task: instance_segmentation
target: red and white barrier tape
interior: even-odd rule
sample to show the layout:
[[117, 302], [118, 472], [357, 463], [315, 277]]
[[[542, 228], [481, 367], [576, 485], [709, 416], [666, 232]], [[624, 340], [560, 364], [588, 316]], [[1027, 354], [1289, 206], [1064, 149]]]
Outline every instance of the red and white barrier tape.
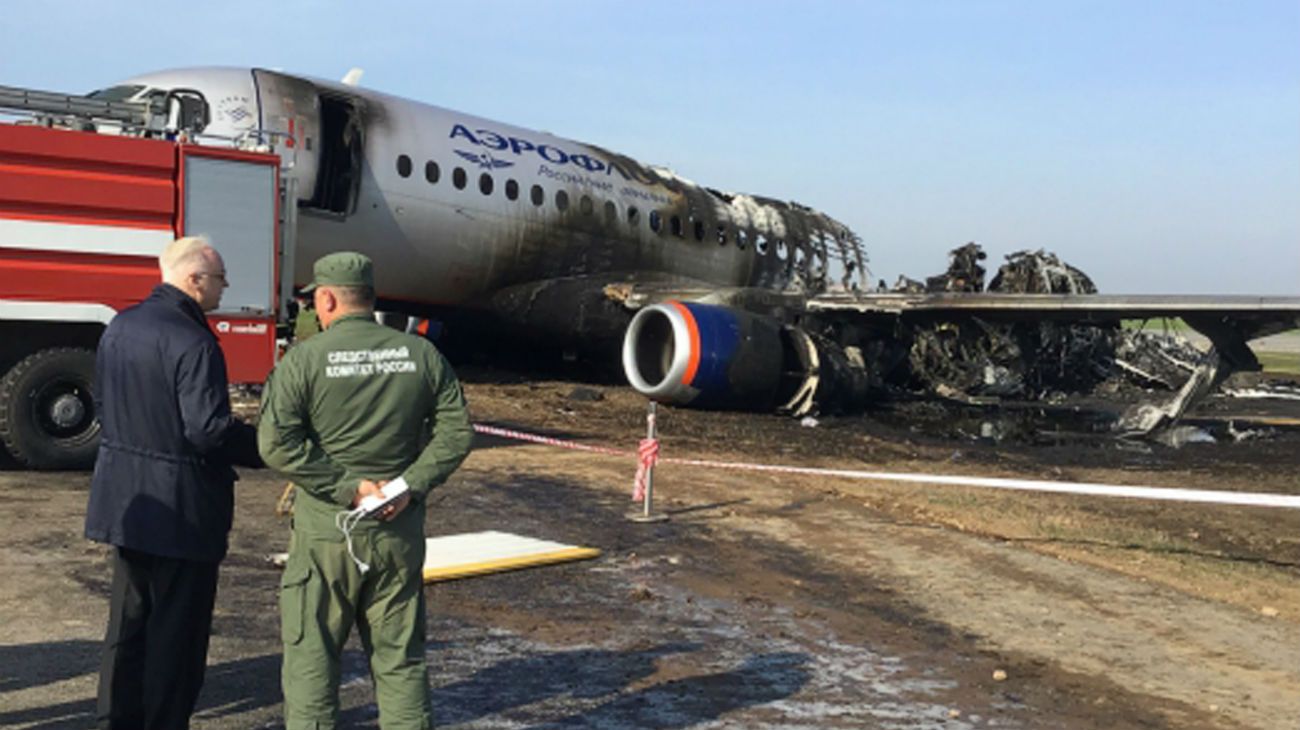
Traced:
[[474, 429], [480, 433], [529, 442], [609, 455], [639, 458], [633, 499], [642, 499], [644, 491], [644, 471], [658, 463], [709, 468], [834, 477], [879, 481], [978, 487], [1009, 490], [1206, 503], [1300, 509], [1300, 495], [1220, 491], [1069, 482], [1059, 482], [986, 477], [898, 473], [756, 464], [667, 457], [659, 457], [659, 440], [643, 439], [637, 453], [627, 450], [589, 445], [489, 426], [475, 424]]
[[627, 450], [608, 447], [595, 446], [518, 431], [481, 424], [474, 424], [473, 429], [478, 433], [516, 440], [608, 455], [619, 456], [630, 456], [634, 453]]
[[633, 501], [642, 501], [645, 497], [647, 482], [650, 471], [658, 461], [659, 449], [659, 440], [650, 438], [640, 440], [638, 451], [638, 466], [634, 480]]

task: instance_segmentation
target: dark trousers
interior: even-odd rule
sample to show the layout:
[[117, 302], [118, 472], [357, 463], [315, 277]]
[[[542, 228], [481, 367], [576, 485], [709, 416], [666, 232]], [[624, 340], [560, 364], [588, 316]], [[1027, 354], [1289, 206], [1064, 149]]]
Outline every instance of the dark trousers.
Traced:
[[97, 726], [102, 730], [184, 730], [188, 725], [203, 682], [219, 564], [162, 557], [118, 547], [115, 552], [110, 613], [98, 688]]

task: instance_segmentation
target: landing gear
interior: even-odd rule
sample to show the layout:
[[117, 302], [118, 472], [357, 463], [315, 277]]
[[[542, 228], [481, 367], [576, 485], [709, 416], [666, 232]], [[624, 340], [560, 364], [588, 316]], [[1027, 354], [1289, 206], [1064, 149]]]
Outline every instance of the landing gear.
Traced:
[[94, 351], [82, 348], [49, 348], [37, 352], [19, 361], [0, 380], [0, 439], [13, 457], [29, 468], [45, 470], [64, 470], [87, 469], [93, 467], [99, 443], [100, 426], [94, 407], [92, 392], [95, 364]]

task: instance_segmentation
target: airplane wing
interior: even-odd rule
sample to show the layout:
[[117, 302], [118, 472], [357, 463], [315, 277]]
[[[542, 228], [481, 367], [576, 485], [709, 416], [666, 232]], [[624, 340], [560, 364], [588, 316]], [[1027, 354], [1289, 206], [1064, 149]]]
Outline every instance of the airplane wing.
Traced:
[[792, 415], [861, 408], [889, 382], [918, 384], [935, 393], [964, 398], [982, 388], [1022, 393], [1035, 388], [1051, 390], [1089, 382], [1088, 375], [1071, 371], [1088, 369], [1099, 357], [1117, 361], [1114, 341], [1106, 332], [1119, 333], [1121, 320], [1180, 317], [1214, 345], [1195, 365], [1195, 373], [1170, 402], [1145, 412], [1129, 429], [1144, 433], [1176, 420], [1188, 407], [1234, 371], [1261, 369], [1248, 341], [1300, 327], [1300, 297], [1027, 294], [992, 292], [828, 292], [814, 296], [749, 288], [716, 288], [687, 283], [610, 284], [604, 295], [636, 312], [624, 342], [623, 367], [634, 387], [651, 397], [677, 403], [763, 408], [767, 404]]
[[855, 293], [827, 294], [808, 300], [809, 311], [855, 313], [867, 317], [893, 317], [923, 321], [969, 316], [1000, 322], [1049, 321], [1072, 323], [1100, 323], [1134, 319], [1181, 318], [1213, 343], [1217, 351], [1238, 369], [1257, 370], [1259, 364], [1245, 342], [1300, 327], [1300, 297], [1060, 294], [961, 293]]

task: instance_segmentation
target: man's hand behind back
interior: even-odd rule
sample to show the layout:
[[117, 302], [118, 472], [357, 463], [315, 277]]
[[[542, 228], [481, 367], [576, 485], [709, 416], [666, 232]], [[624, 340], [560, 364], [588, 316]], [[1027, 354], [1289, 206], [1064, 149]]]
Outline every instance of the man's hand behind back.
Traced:
[[352, 504], [353, 509], [358, 507], [364, 498], [371, 495], [379, 495], [383, 485], [387, 483], [387, 480], [374, 481], [367, 479], [361, 479]]
[[[374, 481], [362, 478], [352, 504], [353, 509], [357, 508], [365, 497], [372, 494], [382, 498], [382, 488], [389, 480], [382, 480]], [[406, 492], [374, 516], [381, 521], [390, 521], [403, 511], [408, 505], [410, 501], [410, 493]]]

